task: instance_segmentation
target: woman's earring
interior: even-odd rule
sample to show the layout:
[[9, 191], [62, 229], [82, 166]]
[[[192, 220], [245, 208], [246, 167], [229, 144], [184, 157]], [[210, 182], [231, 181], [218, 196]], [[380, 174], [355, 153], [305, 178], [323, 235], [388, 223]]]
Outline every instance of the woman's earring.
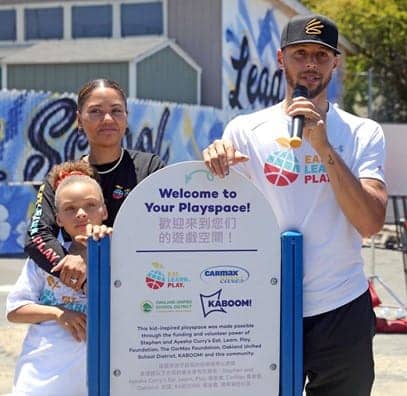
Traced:
[[82, 127], [77, 127], [77, 132], [78, 134], [82, 134], [84, 131]]

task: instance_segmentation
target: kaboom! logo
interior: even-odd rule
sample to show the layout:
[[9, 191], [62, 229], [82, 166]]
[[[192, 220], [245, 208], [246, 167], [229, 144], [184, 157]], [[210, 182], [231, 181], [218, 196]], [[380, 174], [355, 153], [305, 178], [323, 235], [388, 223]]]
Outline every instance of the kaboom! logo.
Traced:
[[252, 299], [248, 298], [244, 299], [240, 298], [236, 299], [227, 299], [221, 298], [222, 289], [220, 289], [215, 292], [209, 295], [200, 294], [201, 305], [204, 317], [206, 317], [210, 314], [214, 312], [218, 312], [225, 313], [231, 308], [248, 308], [252, 307]]

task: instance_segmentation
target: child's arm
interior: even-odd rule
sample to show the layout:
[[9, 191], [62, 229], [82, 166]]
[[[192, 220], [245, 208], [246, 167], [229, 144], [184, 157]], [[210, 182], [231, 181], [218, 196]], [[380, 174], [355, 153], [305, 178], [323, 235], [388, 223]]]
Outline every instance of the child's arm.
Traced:
[[23, 305], [7, 313], [7, 318], [10, 322], [36, 324], [46, 321], [55, 320], [58, 324], [71, 333], [72, 336], [78, 341], [86, 341], [86, 315], [80, 312], [73, 311], [57, 306], [50, 306], [33, 303], [31, 304]]
[[82, 313], [74, 312], [58, 306], [50, 306], [39, 304], [39, 297], [45, 285], [45, 281], [42, 271], [32, 260], [28, 259], [25, 264], [17, 281], [8, 295], [6, 303], [6, 315], [8, 320], [17, 323], [27, 323], [34, 324], [49, 320], [55, 320], [63, 327], [72, 334], [74, 338], [80, 341], [85, 339], [86, 321], [86, 316]]

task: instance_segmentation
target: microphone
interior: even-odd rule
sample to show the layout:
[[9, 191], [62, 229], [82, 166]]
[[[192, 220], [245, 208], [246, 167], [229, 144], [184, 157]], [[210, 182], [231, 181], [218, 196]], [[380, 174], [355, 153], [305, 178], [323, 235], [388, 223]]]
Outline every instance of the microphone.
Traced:
[[[290, 137], [290, 146], [293, 148], [299, 148], [302, 143], [302, 136], [304, 120], [304, 115], [298, 115], [293, 117], [291, 126]], [[301, 85], [297, 85], [294, 89], [292, 96], [292, 98], [303, 97], [308, 98], [308, 89]]]

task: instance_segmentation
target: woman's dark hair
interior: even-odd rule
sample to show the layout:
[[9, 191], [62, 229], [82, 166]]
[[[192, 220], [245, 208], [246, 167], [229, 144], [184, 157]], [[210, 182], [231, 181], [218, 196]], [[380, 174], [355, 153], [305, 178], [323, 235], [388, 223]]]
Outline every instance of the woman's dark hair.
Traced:
[[77, 104], [78, 111], [82, 111], [81, 110], [84, 104], [93, 91], [98, 88], [111, 88], [117, 91], [123, 100], [125, 107], [127, 113], [127, 99], [125, 94], [123, 90], [118, 83], [112, 80], [104, 79], [96, 79], [91, 81], [90, 81], [83, 85], [79, 91], [78, 95]]

